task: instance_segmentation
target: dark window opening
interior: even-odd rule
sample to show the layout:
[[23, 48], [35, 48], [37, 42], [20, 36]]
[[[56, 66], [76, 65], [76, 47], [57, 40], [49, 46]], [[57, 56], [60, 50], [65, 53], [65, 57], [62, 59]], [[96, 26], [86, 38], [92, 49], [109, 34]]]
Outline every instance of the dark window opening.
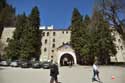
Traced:
[[123, 50], [123, 47], [121, 45], [121, 50]]
[[119, 38], [118, 40], [119, 44], [121, 41]]
[[47, 38], [45, 41], [45, 44], [47, 44]]
[[45, 32], [43, 32], [43, 36], [45, 36]]
[[54, 50], [51, 51], [54, 52]]
[[55, 39], [53, 39], [53, 42], [55, 42]]
[[46, 50], [48, 49], [44, 48], [44, 52], [48, 51]]
[[64, 34], [64, 31], [61, 32]]
[[47, 32], [47, 36], [49, 36], [49, 32]]
[[10, 38], [7, 38], [6, 42], [9, 42], [10, 40]]
[[66, 31], [66, 34], [68, 34], [68, 31]]
[[57, 35], [55, 34], [57, 33], [53, 32], [53, 36]]
[[52, 47], [55, 48], [55, 44], [53, 44]]

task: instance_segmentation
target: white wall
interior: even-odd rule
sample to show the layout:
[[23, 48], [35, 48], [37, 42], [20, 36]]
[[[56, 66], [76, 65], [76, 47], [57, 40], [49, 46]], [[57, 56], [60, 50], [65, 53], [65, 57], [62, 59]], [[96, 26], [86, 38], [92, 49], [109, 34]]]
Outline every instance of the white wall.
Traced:
[[13, 35], [13, 33], [15, 29], [14, 27], [5, 27], [3, 30], [1, 37], [1, 42], [4, 42], [5, 45], [9, 44], [7, 43], [7, 39], [10, 38], [11, 39]]
[[[56, 55], [56, 49], [62, 45], [63, 45], [63, 41], [65, 43], [70, 43], [70, 41], [71, 31], [67, 30], [49, 30], [45, 29], [44, 31], [43, 29], [44, 36], [42, 38], [42, 42], [41, 40], [42, 44], [41, 51], [42, 53], [40, 58], [41, 62], [42, 60], [46, 60], [51, 59], [51, 56], [55, 57]], [[47, 39], [47, 44], [45, 44], [45, 40]], [[47, 50], [45, 53], [44, 48], [48, 49]], [[55, 46], [53, 49], [52, 45], [55, 44]], [[49, 31], [49, 36], [47, 36], [47, 34]], [[55, 37], [53, 34], [55, 31]], [[53, 39], [55, 39], [55, 42], [53, 42]], [[54, 52], [51, 51], [54, 50]]]
[[123, 42], [123, 39], [122, 39], [120, 34], [114, 29], [111, 34], [113, 34], [111, 35], [115, 37], [114, 45], [115, 43], [117, 52], [115, 56], [113, 57], [111, 57], [111, 61], [114, 62], [125, 62], [125, 46]]

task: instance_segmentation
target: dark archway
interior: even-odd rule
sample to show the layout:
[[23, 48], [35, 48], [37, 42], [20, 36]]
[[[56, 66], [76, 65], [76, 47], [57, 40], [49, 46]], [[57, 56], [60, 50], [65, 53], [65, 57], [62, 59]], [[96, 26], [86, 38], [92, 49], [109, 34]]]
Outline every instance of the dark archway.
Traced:
[[66, 66], [73, 65], [74, 64], [74, 60], [72, 55], [67, 53], [65, 54], [63, 54], [60, 59], [60, 65], [62, 66]]

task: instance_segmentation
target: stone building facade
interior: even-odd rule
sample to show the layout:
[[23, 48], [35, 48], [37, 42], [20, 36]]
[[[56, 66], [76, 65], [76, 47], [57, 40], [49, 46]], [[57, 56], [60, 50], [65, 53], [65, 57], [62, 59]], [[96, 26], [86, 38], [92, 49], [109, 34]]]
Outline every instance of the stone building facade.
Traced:
[[41, 51], [42, 55], [41, 53], [41, 58], [39, 59], [44, 60], [50, 60], [52, 56], [53, 57], [56, 59], [54, 56], [55, 56], [57, 52], [57, 48], [65, 44], [70, 44], [70, 39], [71, 31], [70, 30], [60, 29], [53, 29], [53, 26], [52, 28], [48, 28], [42, 29], [43, 33], [42, 34], [42, 38], [41, 43], [42, 41]]
[[[58, 62], [58, 64], [64, 63], [67, 57], [67, 61], [71, 60], [74, 64], [78, 64], [76, 62], [76, 56], [74, 51], [70, 45], [70, 43], [71, 31], [66, 29], [53, 29], [53, 26], [49, 26], [47, 27], [44, 26], [40, 27], [40, 29], [41, 30], [44, 32], [40, 34], [43, 36], [41, 40], [42, 44], [41, 49], [40, 61], [54, 60], [54, 61]], [[125, 47], [122, 39], [121, 38], [120, 34], [117, 31], [113, 30], [112, 29], [111, 35], [115, 37], [115, 41], [114, 42], [116, 46], [117, 52], [116, 56], [112, 57], [111, 56], [111, 61], [114, 62], [125, 62]], [[5, 28], [7, 27], [4, 28], [0, 41], [1, 39], [1, 43], [2, 41], [6, 47], [7, 45], [7, 40], [10, 38], [12, 38], [13, 33], [15, 29], [14, 27]]]
[[117, 52], [115, 56], [113, 57], [111, 57], [111, 61], [114, 62], [125, 62], [125, 43], [122, 38], [122, 36], [115, 30], [117, 29], [112, 28], [111, 31], [112, 31], [111, 35], [114, 36], [115, 40], [113, 41], [116, 47]]

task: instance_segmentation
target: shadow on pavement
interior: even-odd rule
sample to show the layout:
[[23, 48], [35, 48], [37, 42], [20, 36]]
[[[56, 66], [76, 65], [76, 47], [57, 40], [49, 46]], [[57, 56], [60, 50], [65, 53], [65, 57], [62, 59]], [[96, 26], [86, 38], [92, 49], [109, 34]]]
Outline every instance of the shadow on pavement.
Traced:
[[1, 68], [0, 66], [0, 70], [4, 70], [6, 68]]

